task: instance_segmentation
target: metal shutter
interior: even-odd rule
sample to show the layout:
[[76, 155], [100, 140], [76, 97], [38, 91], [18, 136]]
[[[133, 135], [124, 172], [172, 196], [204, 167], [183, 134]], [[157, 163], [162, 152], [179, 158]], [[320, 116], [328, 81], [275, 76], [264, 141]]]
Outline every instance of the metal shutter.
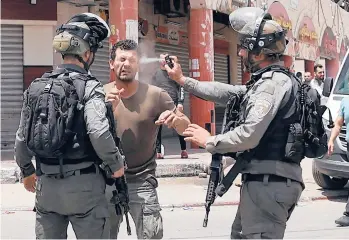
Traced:
[[[13, 153], [16, 129], [18, 129], [21, 110], [23, 102], [23, 29], [22, 25], [1, 25], [1, 146], [2, 156], [11, 157]], [[9, 153], [9, 155], [4, 155], [5, 153]]]
[[[162, 53], [166, 52], [170, 54], [178, 57], [184, 76], [189, 76], [189, 51], [187, 47], [185, 47], [174, 45], [168, 45], [160, 43], [156, 43], [155, 48], [156, 56], [158, 56]], [[184, 109], [184, 114], [185, 112], [186, 116], [190, 117], [190, 103], [189, 94], [186, 90], [185, 92]], [[163, 128], [162, 135], [164, 136], [175, 135], [174, 131]]]
[[104, 84], [108, 83], [110, 79], [109, 55], [109, 39], [107, 39], [103, 41], [103, 48], [99, 48], [97, 51], [94, 61], [90, 69], [92, 75], [93, 75], [100, 81]]
[[[214, 56], [214, 81], [228, 84], [229, 82], [228, 76], [229, 77], [228, 55], [215, 53]], [[215, 111], [216, 131], [218, 133], [220, 133], [223, 121], [225, 108], [225, 105], [220, 104], [216, 103], [215, 106]]]

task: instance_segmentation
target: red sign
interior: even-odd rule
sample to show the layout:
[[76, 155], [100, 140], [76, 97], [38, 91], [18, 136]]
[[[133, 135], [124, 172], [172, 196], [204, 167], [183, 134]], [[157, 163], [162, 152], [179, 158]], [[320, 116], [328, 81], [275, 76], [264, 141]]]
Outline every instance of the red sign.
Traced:
[[332, 29], [330, 27], [326, 27], [325, 31], [324, 32], [320, 49], [320, 56], [324, 58], [331, 59], [335, 59], [337, 56], [337, 42], [336, 38], [333, 33]]
[[342, 41], [341, 45], [340, 50], [339, 56], [341, 63], [344, 58], [348, 49], [349, 45], [349, 40], [347, 36], [345, 36], [342, 40]]
[[273, 2], [270, 6], [268, 10], [268, 11], [272, 16], [274, 21], [278, 22], [283, 28], [288, 30], [287, 34], [286, 36], [289, 42], [286, 49], [285, 54], [286, 55], [293, 56], [294, 54], [294, 40], [292, 30], [292, 21], [291, 21], [285, 8], [280, 2]]
[[298, 58], [312, 61], [316, 61], [320, 54], [319, 49], [317, 43], [318, 36], [315, 30], [314, 23], [313, 25], [312, 19], [305, 15], [300, 23], [299, 28], [297, 34], [297, 40], [295, 44], [295, 48], [296, 58]]
[[175, 28], [169, 28], [161, 26], [159, 26], [155, 31], [156, 37], [156, 41], [161, 43], [168, 44], [179, 45], [183, 46], [187, 46], [188, 44], [188, 40], [187, 33], [183, 31], [181, 31]]

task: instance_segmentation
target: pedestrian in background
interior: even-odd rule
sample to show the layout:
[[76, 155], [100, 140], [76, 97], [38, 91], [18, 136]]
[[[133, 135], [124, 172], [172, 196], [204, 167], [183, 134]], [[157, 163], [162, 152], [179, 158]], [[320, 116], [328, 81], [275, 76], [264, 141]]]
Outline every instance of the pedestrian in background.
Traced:
[[[331, 156], [334, 150], [334, 143], [336, 139], [340, 133], [341, 129], [345, 123], [347, 129], [346, 133], [347, 151], [347, 157], [349, 160], [349, 133], [348, 129], [349, 125], [349, 103], [348, 99], [344, 98], [343, 98], [341, 102], [340, 108], [337, 119], [336, 119], [334, 128], [332, 129], [330, 138], [328, 144], [328, 154]], [[343, 216], [336, 220], [335, 219], [335, 223], [340, 225], [343, 226], [349, 226], [349, 197], [346, 206], [345, 211], [343, 214]]]

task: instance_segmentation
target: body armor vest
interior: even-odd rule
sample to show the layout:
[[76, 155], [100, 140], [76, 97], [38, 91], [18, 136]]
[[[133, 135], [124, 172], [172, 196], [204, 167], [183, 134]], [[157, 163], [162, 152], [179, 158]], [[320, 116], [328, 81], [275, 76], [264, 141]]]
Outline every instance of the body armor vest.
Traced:
[[[297, 100], [297, 92], [299, 91], [299, 87], [296, 81], [292, 81], [292, 87], [289, 99], [281, 103], [281, 107], [261, 139], [257, 147], [251, 150], [254, 151], [253, 158], [259, 160], [275, 160], [299, 163], [303, 158], [303, 148], [298, 147], [295, 149], [294, 140], [303, 140], [298, 138], [303, 134], [299, 123], [301, 115]], [[281, 72], [291, 77], [286, 70], [279, 66], [270, 66], [259, 71], [253, 74], [250, 81], [247, 84], [247, 91], [244, 96], [232, 96], [228, 103], [226, 111], [226, 127], [224, 131], [226, 132], [235, 128], [244, 123], [247, 116], [246, 108], [250, 98], [249, 92], [250, 92], [255, 84], [262, 76], [265, 72], [272, 71], [272, 76], [274, 72]]]

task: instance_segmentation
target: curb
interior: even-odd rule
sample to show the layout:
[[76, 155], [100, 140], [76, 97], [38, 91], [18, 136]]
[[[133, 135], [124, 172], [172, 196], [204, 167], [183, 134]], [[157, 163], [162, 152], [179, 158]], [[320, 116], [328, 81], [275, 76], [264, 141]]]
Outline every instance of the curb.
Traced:
[[[156, 175], [157, 178], [162, 178], [185, 177], [190, 177], [199, 176], [199, 174], [207, 172], [208, 167], [204, 164], [199, 162], [177, 163], [171, 163], [173, 164], [157, 162]], [[19, 167], [15, 166], [13, 167], [5, 167], [1, 168], [0, 174], [1, 178], [0, 180], [1, 184], [14, 184], [20, 181], [21, 179]]]
[[[342, 194], [335, 196], [331, 196], [307, 197], [300, 198], [299, 202], [311, 202], [323, 200], [333, 200], [346, 198], [349, 196], [346, 194]], [[161, 205], [161, 208], [185, 208], [204, 207], [205, 205], [205, 203], [190, 203], [186, 204], [169, 204]], [[239, 201], [226, 201], [224, 202], [217, 202], [211, 205], [212, 206], [235, 206], [239, 204]]]
[[[161, 209], [167, 209], [182, 208], [185, 210], [192, 208], [204, 207], [206, 203], [185, 203], [181, 204], [160, 204]], [[333, 200], [347, 198], [347, 194], [339, 194], [341, 195], [333, 196], [329, 196], [309, 197], [305, 197], [300, 199], [299, 202], [313, 202], [323, 200]], [[25, 206], [21, 207], [7, 208], [1, 208], [1, 214], [9, 214], [13, 213], [17, 211], [33, 211], [33, 206], [31, 207]], [[226, 201], [224, 202], [217, 202], [210, 206], [235, 206], [239, 204], [239, 201]]]

